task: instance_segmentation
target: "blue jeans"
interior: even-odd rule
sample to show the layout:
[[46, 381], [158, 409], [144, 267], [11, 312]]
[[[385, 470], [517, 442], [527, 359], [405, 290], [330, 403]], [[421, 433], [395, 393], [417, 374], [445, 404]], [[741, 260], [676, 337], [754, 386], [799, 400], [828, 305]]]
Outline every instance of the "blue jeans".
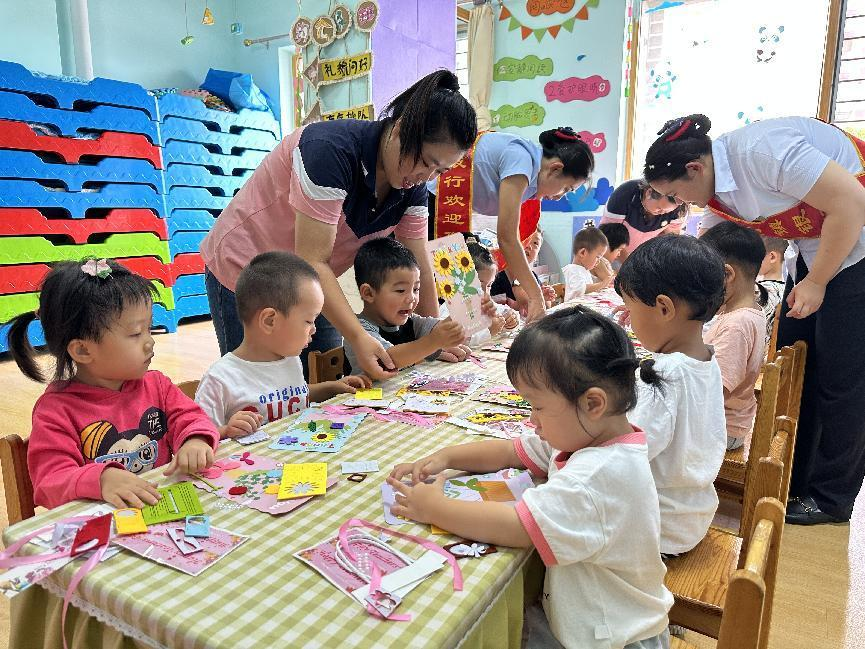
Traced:
[[[235, 294], [220, 283], [218, 279], [205, 267], [205, 284], [214, 327], [221, 356], [237, 348], [243, 340], [243, 326], [239, 318], [237, 311]], [[323, 315], [319, 315], [315, 321], [316, 331], [309, 346], [302, 351], [301, 356], [304, 378], [308, 380], [307, 358], [310, 350], [325, 352], [335, 347], [342, 346], [343, 342], [342, 336]]]

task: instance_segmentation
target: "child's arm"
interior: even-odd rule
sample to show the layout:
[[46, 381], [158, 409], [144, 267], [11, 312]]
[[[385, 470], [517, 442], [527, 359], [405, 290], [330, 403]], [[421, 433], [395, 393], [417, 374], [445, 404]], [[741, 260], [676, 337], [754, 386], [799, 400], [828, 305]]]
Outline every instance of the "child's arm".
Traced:
[[156, 373], [161, 384], [168, 429], [166, 434], [168, 443], [175, 456], [166, 471], [167, 476], [179, 470], [188, 473], [194, 473], [210, 466], [213, 461], [213, 454], [219, 444], [220, 434], [200, 406], [190, 399], [166, 377], [160, 373]]
[[350, 393], [354, 393], [359, 389], [371, 388], [372, 382], [365, 374], [347, 376], [335, 381], [328, 381], [315, 384], [309, 386], [309, 397], [310, 401], [317, 402], [325, 401], [339, 394]]
[[615, 276], [611, 275], [610, 276], [597, 282], [591, 283], [586, 285], [585, 290], [586, 294], [594, 292], [608, 288], [611, 284]]
[[243, 437], [256, 431], [262, 422], [261, 413], [243, 410], [229, 414], [229, 408], [226, 402], [229, 398], [228, 387], [222, 382], [206, 372], [198, 386], [195, 396], [195, 401], [217, 428], [221, 439]]
[[453, 347], [463, 342], [466, 336], [463, 327], [458, 323], [448, 318], [437, 323], [428, 334], [422, 336], [411, 342], [395, 345], [387, 349], [391, 357], [399, 369], [413, 365], [444, 348]]
[[756, 336], [764, 336], [764, 332], [756, 331], [734, 316], [729, 316], [721, 323], [712, 328], [706, 336], [706, 343], [714, 346], [714, 356], [720, 367], [725, 401], [729, 394], [744, 382], [746, 378], [748, 361], [750, 354], [756, 343]]
[[400, 480], [410, 473], [413, 483], [421, 482], [448, 469], [453, 469], [486, 473], [506, 468], [525, 468], [525, 464], [516, 453], [514, 443], [508, 440], [485, 440], [444, 448], [413, 463], [405, 463], [395, 466], [391, 473], [391, 479]]

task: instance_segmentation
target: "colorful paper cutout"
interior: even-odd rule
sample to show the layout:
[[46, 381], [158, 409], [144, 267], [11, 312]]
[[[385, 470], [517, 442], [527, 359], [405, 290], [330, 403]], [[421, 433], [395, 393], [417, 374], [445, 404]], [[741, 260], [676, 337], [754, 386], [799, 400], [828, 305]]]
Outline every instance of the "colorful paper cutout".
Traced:
[[484, 376], [471, 373], [465, 373], [446, 376], [434, 376], [415, 370], [410, 373], [411, 383], [407, 386], [406, 391], [422, 394], [444, 393], [448, 396], [455, 394], [471, 394], [482, 386], [486, 380]]
[[557, 13], [567, 14], [574, 8], [575, 0], [527, 0], [526, 6], [526, 10], [529, 15], [535, 17], [542, 15], [551, 15]]
[[358, 400], [381, 400], [383, 397], [383, 392], [382, 388], [371, 388], [367, 389], [357, 390], [354, 395], [354, 398]]
[[210, 536], [210, 517], [206, 515], [198, 515], [196, 516], [187, 516], [185, 523], [184, 534], [189, 537], [205, 538]]
[[70, 552], [71, 557], [75, 557], [86, 552], [91, 551], [108, 544], [111, 536], [112, 514], [108, 513], [92, 518], [85, 522], [77, 532], [73, 541]]
[[591, 150], [595, 153], [601, 153], [606, 147], [606, 141], [604, 132], [594, 133], [587, 131], [580, 131], [578, 134], [582, 140], [588, 144]]
[[342, 4], [338, 4], [330, 13], [330, 17], [333, 22], [336, 31], [335, 36], [338, 39], [345, 37], [348, 33], [351, 27], [352, 21], [352, 14], [348, 7]]
[[290, 32], [292, 40], [299, 50], [301, 50], [308, 45], [311, 40], [312, 34], [312, 23], [307, 17], [299, 16], [292, 25]]
[[326, 85], [360, 77], [370, 73], [373, 65], [373, 54], [371, 50], [356, 54], [342, 57], [321, 60], [319, 64], [319, 85]]
[[493, 125], [500, 128], [515, 127], [524, 127], [540, 125], [544, 122], [546, 112], [544, 107], [533, 101], [529, 101], [515, 107], [509, 104], [505, 104], [496, 109], [491, 110], [491, 114]]
[[583, 101], [592, 101], [610, 94], [610, 81], [598, 75], [593, 75], [587, 78], [571, 77], [558, 81], [549, 81], [544, 88], [544, 93], [548, 102], [558, 101], [567, 102], [578, 100]]
[[446, 421], [475, 433], [503, 439], [511, 439], [535, 432], [534, 427], [530, 425], [530, 412], [522, 409], [496, 406], [486, 406], [477, 409], [463, 417], [450, 417]]
[[365, 461], [343, 462], [341, 465], [341, 470], [342, 474], [361, 473], [374, 473], [379, 471], [379, 465], [377, 461], [372, 460], [370, 461]]
[[425, 414], [448, 414], [453, 409], [462, 403], [464, 397], [459, 395], [450, 396], [414, 394], [411, 393], [406, 395], [404, 402], [401, 408], [404, 411]]
[[[269, 447], [276, 450], [289, 450], [334, 453], [340, 450], [365, 417], [366, 413], [337, 414], [316, 408], [308, 408], [293, 422], [289, 426]], [[340, 430], [333, 430], [330, 425], [335, 422], [343, 423], [344, 427]]]
[[373, 104], [365, 104], [320, 114], [322, 121], [330, 121], [340, 119], [355, 119], [371, 121], [374, 120], [375, 112]]
[[333, 43], [336, 37], [336, 27], [333, 20], [330, 16], [319, 16], [314, 21], [312, 27], [312, 39], [321, 49]]
[[549, 76], [553, 74], [554, 64], [552, 58], [546, 58], [542, 59], [532, 54], [519, 59], [512, 57], [503, 57], [494, 64], [493, 71], [493, 81], [513, 81], [521, 79], [533, 79], [539, 76]]
[[159, 489], [161, 497], [158, 503], [141, 509], [144, 521], [148, 526], [156, 524], [184, 519], [188, 516], [203, 514], [203, 510], [192, 482], [185, 481], [175, 483]]
[[434, 277], [440, 297], [444, 299], [450, 318], [463, 326], [467, 338], [477, 332], [490, 327], [491, 319], [481, 312], [482, 291], [472, 257], [468, 251], [463, 234], [454, 234], [426, 242], [426, 249], [433, 262]]
[[476, 395], [472, 396], [472, 400], [491, 403], [507, 406], [511, 408], [517, 408], [530, 410], [531, 406], [514, 388], [509, 385], [498, 385], [485, 388], [479, 391]]
[[355, 23], [358, 30], [366, 32], [371, 32], [377, 23], [380, 12], [378, 4], [373, 0], [363, 0], [356, 6], [355, 17]]
[[303, 463], [301, 464], [285, 464], [277, 497], [278, 500], [283, 500], [301, 498], [325, 494], [327, 483], [327, 463]]
[[444, 493], [446, 497], [459, 500], [474, 502], [487, 501], [514, 504], [520, 500], [524, 492], [534, 486], [530, 474], [526, 471], [518, 469], [508, 468], [492, 473], [464, 476], [447, 480], [444, 484]]
[[143, 517], [142, 511], [137, 508], [124, 508], [113, 511], [116, 532], [121, 535], [142, 533], [147, 531], [148, 529]]

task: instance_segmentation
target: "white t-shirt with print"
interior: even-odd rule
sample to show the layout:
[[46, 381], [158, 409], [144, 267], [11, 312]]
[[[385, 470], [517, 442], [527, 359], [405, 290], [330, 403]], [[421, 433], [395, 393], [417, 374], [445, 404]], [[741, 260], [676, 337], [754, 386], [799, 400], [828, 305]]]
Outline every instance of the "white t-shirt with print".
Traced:
[[264, 424], [277, 420], [304, 409], [308, 404], [308, 386], [303, 377], [302, 366], [299, 357], [287, 357], [278, 361], [262, 362], [246, 361], [230, 352], [210, 366], [201, 380], [194, 399], [217, 426], [223, 426], [234, 413], [243, 410], [257, 411], [262, 415]]
[[574, 263], [563, 266], [562, 270], [565, 286], [564, 301], [572, 300], [585, 294], [587, 285], [594, 282], [590, 271], [584, 267]]
[[661, 520], [661, 553], [678, 554], [692, 549], [703, 539], [716, 512], [718, 500], [714, 485], [726, 451], [726, 429], [722, 378], [717, 360], [699, 361], [679, 352], [670, 354], [655, 354], [655, 369], [665, 380], [663, 390], [655, 389], [638, 379], [638, 403], [628, 416], [630, 422], [645, 431], [651, 468], [659, 497]]
[[609, 649], [656, 636], [666, 628], [673, 597], [663, 584], [666, 570], [661, 560], [658, 540], [660, 526], [657, 495], [649, 466], [644, 434], [635, 428], [633, 433], [611, 440], [600, 446], [582, 449], [569, 455], [558, 452], [533, 433], [513, 440], [516, 453], [535, 476], [548, 478], [546, 482], [525, 492], [515, 510], [547, 567], [542, 602], [553, 636], [568, 649]]

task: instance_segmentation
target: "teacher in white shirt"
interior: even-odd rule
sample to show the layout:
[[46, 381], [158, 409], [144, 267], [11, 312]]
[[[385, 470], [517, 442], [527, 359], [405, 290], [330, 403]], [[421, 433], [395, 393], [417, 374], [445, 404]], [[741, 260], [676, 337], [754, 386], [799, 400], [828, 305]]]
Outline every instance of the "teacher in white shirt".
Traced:
[[865, 312], [865, 175], [865, 143], [830, 125], [811, 118], [791, 117], [760, 121], [710, 140], [710, 119], [699, 114], [668, 121], [646, 155], [644, 177], [655, 191], [711, 210], [701, 226], [706, 230], [726, 218], [765, 235], [788, 239], [787, 282], [778, 335], [779, 347], [800, 339], [809, 344], [787, 519], [787, 523], [812, 524], [848, 521], [865, 473], [865, 330], [860, 319]]

